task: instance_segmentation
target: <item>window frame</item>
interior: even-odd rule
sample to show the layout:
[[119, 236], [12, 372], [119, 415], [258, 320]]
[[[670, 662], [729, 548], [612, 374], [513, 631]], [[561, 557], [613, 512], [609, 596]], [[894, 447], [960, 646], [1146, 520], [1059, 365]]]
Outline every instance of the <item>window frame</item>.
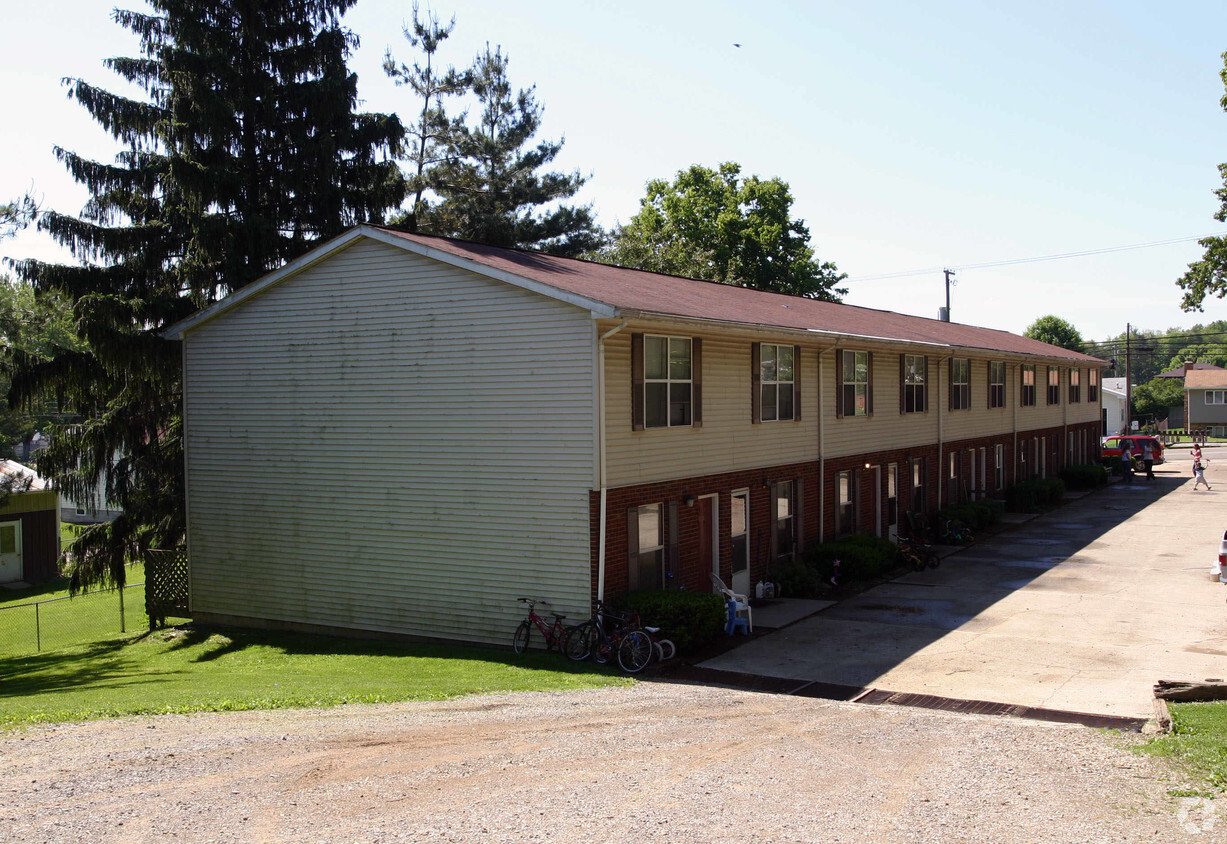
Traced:
[[[800, 347], [789, 344], [767, 343], [756, 343], [757, 353], [754, 364], [758, 375], [756, 386], [758, 396], [757, 409], [758, 407], [757, 422], [796, 421], [800, 418], [799, 395], [799, 385]], [[783, 380], [778, 377], [780, 370], [779, 362], [782, 350], [787, 350], [791, 358], [791, 377], [787, 380]], [[768, 355], [766, 353], [770, 348], [774, 357], [776, 378], [767, 378]], [[769, 416], [767, 394], [769, 388], [774, 388], [775, 400]], [[789, 407], [787, 416], [781, 415], [781, 406], [784, 402], [786, 394]]]
[[1205, 405], [1220, 405], [1227, 404], [1227, 390], [1205, 390]]
[[[1004, 408], [1006, 403], [1006, 384], [1008, 376], [1008, 368], [1005, 361], [988, 361], [988, 409]], [[999, 367], [999, 380], [995, 380], [998, 373], [994, 370]]]
[[1087, 401], [1093, 403], [1099, 401], [1099, 370], [1091, 367], [1088, 371], [1088, 378]]
[[1061, 386], [1060, 367], [1052, 366], [1048, 366], [1046, 376], [1047, 380], [1046, 403], [1049, 405], [1060, 405], [1060, 400]]
[[[841, 349], [837, 353], [837, 361], [836, 414], [837, 418], [850, 417], [868, 417], [873, 415], [873, 353], [865, 350]], [[845, 380], [846, 366], [851, 355], [851, 371], [855, 377], [858, 366], [857, 361], [860, 356], [864, 356], [865, 382]], [[863, 402], [857, 402], [859, 387], [863, 387]], [[852, 388], [850, 393], [847, 388]]]
[[1032, 407], [1036, 405], [1036, 364], [1020, 364], [1020, 384], [1019, 407]]
[[[664, 588], [667, 566], [667, 542], [668, 532], [666, 524], [668, 510], [663, 502], [646, 503], [628, 508], [628, 556], [627, 587], [630, 592]], [[656, 539], [654, 544], [648, 547], [643, 547], [644, 514], [655, 510], [657, 522]], [[653, 582], [644, 582], [644, 557], [648, 554], [655, 555]]]
[[927, 356], [905, 353], [900, 355], [900, 414], [927, 413]]
[[[798, 522], [798, 482], [788, 479], [771, 484], [770, 514], [771, 522], [773, 560], [777, 562], [792, 560], [799, 545]], [[779, 508], [779, 501], [788, 501], [788, 514], [781, 518]], [[782, 538], [781, 529], [785, 523], [788, 527], [788, 536]], [[780, 542], [785, 538], [788, 542]]]
[[910, 477], [909, 481], [911, 490], [910, 507], [912, 512], [923, 514], [927, 513], [927, 500], [925, 478], [925, 458], [912, 458], [910, 462]]
[[857, 507], [858, 495], [856, 487], [856, 473], [850, 470], [836, 472], [835, 479], [836, 523], [836, 535], [840, 537], [851, 535], [857, 531]]
[[1069, 404], [1081, 403], [1081, 370], [1077, 368], [1071, 368], [1069, 371]]
[[[644, 333], [636, 332], [631, 335], [631, 402], [632, 430], [637, 431], [676, 428], [702, 428], [702, 338], [691, 336]], [[647, 370], [648, 339], [665, 339], [665, 378], [655, 377], [649, 378]], [[670, 357], [674, 340], [690, 343], [689, 359], [690, 375], [688, 379], [673, 376]], [[665, 424], [648, 424], [649, 384], [664, 384], [664, 412]], [[673, 421], [674, 385], [679, 386], [689, 384], [689, 421]], [[652, 403], [659, 411], [659, 401]]]
[[971, 376], [971, 362], [969, 358], [952, 358], [950, 359], [949, 374], [949, 410], [970, 410]]

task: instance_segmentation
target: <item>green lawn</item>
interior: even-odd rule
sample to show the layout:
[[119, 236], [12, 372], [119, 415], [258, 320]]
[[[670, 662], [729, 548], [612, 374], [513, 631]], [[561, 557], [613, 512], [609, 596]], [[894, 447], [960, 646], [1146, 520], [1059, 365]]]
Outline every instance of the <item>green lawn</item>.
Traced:
[[417, 645], [262, 632], [183, 629], [109, 640], [49, 653], [0, 658], [0, 727], [144, 714], [334, 706], [342, 704], [441, 699], [500, 691], [561, 690], [603, 686], [631, 682], [613, 672], [585, 663], [568, 662], [557, 654], [532, 653], [522, 656], [495, 649]]
[[1227, 790], [1227, 702], [1205, 702], [1201, 703], [1170, 703], [1169, 708], [1173, 721], [1173, 733], [1155, 739], [1142, 748], [1145, 752], [1171, 758], [1184, 767], [1192, 776], [1205, 782], [1219, 791]]

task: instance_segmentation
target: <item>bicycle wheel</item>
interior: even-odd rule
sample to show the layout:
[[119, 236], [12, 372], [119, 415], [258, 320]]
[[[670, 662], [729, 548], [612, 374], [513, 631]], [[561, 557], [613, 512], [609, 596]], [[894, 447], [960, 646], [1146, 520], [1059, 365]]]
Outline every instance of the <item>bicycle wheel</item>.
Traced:
[[655, 648], [650, 636], [643, 630], [634, 630], [627, 633], [620, 642], [617, 653], [617, 661], [622, 670], [629, 674], [639, 673], [645, 669], [651, 661], [654, 655]]
[[514, 635], [513, 642], [513, 649], [515, 653], [520, 654], [524, 653], [528, 648], [529, 638], [531, 627], [529, 622], [526, 620], [521, 622]]
[[940, 566], [941, 556], [931, 549], [925, 554], [925, 561], [924, 561], [928, 568], [934, 569]]
[[567, 633], [562, 649], [564, 654], [570, 659], [576, 661], [586, 660], [592, 655], [596, 634], [595, 625], [589, 621], [570, 628]]

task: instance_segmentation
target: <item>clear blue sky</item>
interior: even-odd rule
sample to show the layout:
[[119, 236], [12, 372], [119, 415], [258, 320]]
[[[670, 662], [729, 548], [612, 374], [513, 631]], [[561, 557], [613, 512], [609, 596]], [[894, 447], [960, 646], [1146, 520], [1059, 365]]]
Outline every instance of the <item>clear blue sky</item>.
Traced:
[[[671, 176], [693, 163], [740, 162], [744, 172], [788, 181], [819, 256], [850, 275], [848, 302], [933, 317], [945, 297], [941, 268], [1151, 243], [1227, 231], [1214, 217], [1219, 164], [1227, 161], [1221, 54], [1227, 49], [1227, 6], [1221, 2], [1034, 2], [1026, 4], [870, 2], [487, 2], [456, 0], [433, 7], [458, 22], [444, 59], [463, 65], [488, 41], [509, 53], [512, 84], [533, 85], [545, 107], [543, 137], [567, 139], [558, 165], [592, 174], [582, 195], [607, 226], [634, 215], [648, 179]], [[110, 20], [108, 2], [58, 0], [6, 9], [0, 40], [0, 96], [6, 118], [0, 126], [0, 197], [15, 197], [32, 185], [48, 207], [75, 214], [87, 198], [52, 155], [56, 144], [109, 161], [118, 147], [65, 94], [59, 78], [75, 75], [117, 91], [125, 89], [101, 63], [106, 56], [135, 54], [135, 38]], [[951, 303], [954, 320], [1020, 332], [1038, 316], [1053, 312], [1071, 321], [1089, 339], [1102, 339], [1133, 326], [1161, 330], [1227, 317], [1227, 302], [1210, 299], [1203, 314], [1183, 314], [1174, 282], [1202, 250], [1191, 240], [1155, 248], [959, 272]], [[367, 109], [410, 112], [409, 100], [378, 68], [385, 49], [410, 57], [400, 30], [410, 4], [361, 0], [345, 19], [363, 42], [352, 62]], [[58, 254], [45, 236], [30, 233], [0, 246], [5, 256], [54, 258]], [[932, 272], [892, 279], [856, 280], [927, 268]]]

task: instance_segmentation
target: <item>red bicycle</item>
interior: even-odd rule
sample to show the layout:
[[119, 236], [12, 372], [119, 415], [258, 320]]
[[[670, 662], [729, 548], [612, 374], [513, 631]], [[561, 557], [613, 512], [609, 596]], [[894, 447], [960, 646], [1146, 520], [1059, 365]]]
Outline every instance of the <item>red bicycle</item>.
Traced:
[[513, 651], [519, 655], [528, 649], [531, 632], [534, 625], [545, 639], [547, 650], [553, 650], [556, 645], [561, 652], [568, 631], [563, 624], [566, 615], [551, 613], [555, 621], [549, 625], [544, 618], [535, 611], [536, 604], [550, 606], [549, 602], [542, 599], [521, 598], [517, 601], [528, 604], [528, 617], [518, 626], [513, 639]]

